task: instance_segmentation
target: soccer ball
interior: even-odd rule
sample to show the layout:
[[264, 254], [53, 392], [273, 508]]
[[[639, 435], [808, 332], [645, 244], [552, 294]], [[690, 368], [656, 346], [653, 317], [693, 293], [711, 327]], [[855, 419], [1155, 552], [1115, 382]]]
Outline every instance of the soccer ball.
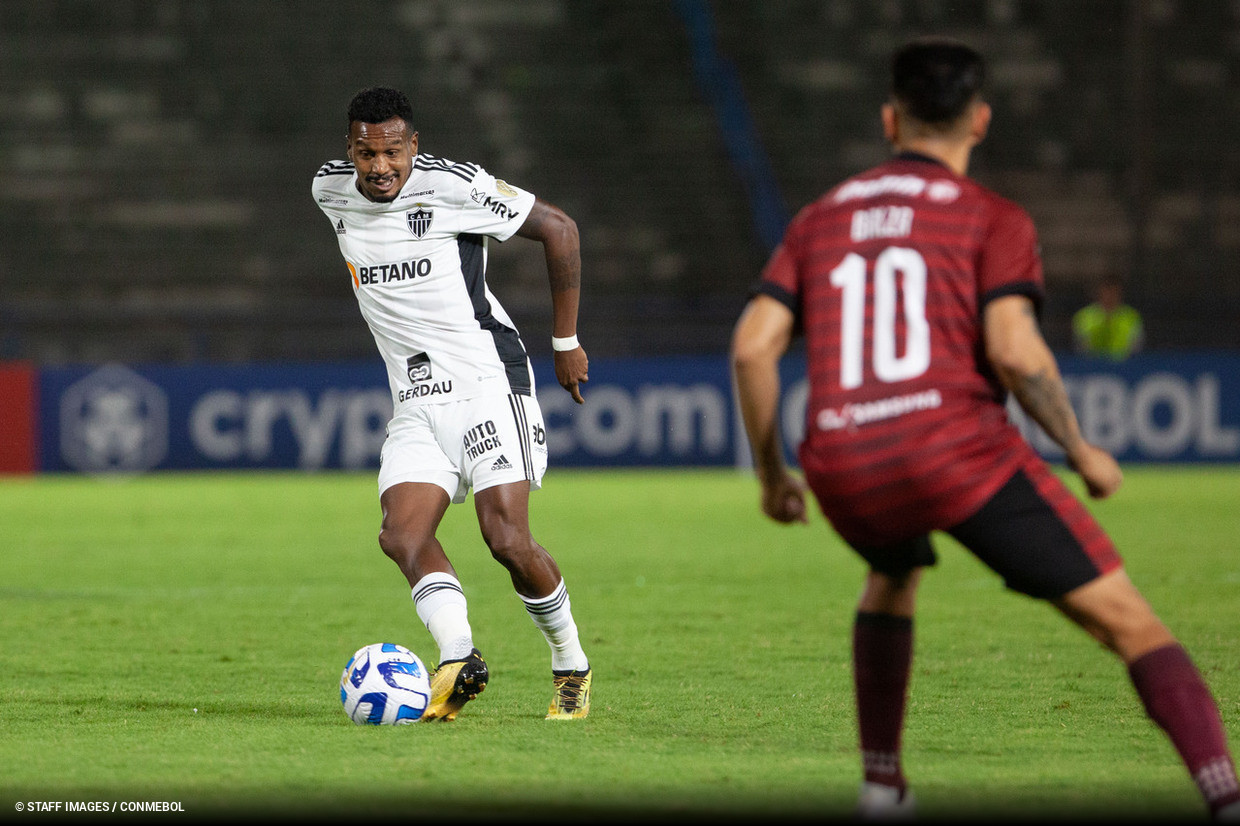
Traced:
[[375, 643], [359, 649], [346, 664], [340, 679], [340, 699], [346, 714], [357, 724], [382, 725], [410, 724], [420, 720], [429, 702], [431, 694], [427, 670], [418, 656], [405, 647], [391, 643]]

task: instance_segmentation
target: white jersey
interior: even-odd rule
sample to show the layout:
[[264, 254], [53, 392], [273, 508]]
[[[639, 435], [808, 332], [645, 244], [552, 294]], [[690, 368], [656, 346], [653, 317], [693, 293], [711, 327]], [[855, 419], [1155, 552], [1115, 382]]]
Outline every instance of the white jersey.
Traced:
[[333, 226], [360, 306], [386, 365], [394, 407], [461, 400], [492, 393], [534, 395], [531, 364], [514, 325], [485, 282], [488, 236], [503, 242], [517, 231], [534, 205], [535, 195], [496, 179], [476, 164], [453, 162], [422, 153], [416, 156], [408, 180], [392, 203], [371, 202], [357, 188], [357, 175], [352, 162], [332, 161], [320, 168], [312, 185], [312, 195]]

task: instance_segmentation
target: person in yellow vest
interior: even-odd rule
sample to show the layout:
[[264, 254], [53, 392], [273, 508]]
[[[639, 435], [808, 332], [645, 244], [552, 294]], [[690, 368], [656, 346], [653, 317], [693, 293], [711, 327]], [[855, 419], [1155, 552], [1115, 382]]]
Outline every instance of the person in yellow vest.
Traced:
[[1122, 284], [1118, 278], [1108, 278], [1097, 286], [1095, 300], [1075, 313], [1072, 321], [1075, 345], [1078, 352], [1117, 360], [1122, 360], [1140, 350], [1144, 342], [1144, 328], [1141, 314], [1134, 308], [1123, 302]]

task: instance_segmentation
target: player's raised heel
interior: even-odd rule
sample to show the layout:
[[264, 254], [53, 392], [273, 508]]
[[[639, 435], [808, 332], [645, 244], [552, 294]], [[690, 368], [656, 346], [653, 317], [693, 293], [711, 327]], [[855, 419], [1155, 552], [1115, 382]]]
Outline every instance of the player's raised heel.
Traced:
[[571, 720], [584, 718], [589, 714], [592, 676], [592, 669], [588, 668], [584, 671], [553, 671], [554, 693], [545, 719], [554, 720]]
[[439, 720], [453, 721], [463, 706], [484, 690], [489, 678], [488, 669], [479, 651], [475, 648], [464, 659], [443, 661], [431, 677], [431, 699], [422, 717], [423, 721]]

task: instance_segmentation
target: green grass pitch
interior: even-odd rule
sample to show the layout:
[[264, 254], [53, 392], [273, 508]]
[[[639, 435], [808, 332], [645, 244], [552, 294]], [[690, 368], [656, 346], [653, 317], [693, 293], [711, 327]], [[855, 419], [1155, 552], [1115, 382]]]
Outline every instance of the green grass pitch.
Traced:
[[[466, 586], [475, 638], [491, 665], [492, 684], [454, 723], [375, 728], [352, 725], [339, 707], [337, 683], [348, 656], [364, 643], [405, 643], [432, 665], [436, 652], [399, 573], [377, 547], [379, 513], [372, 474], [165, 474], [128, 479], [0, 478], [0, 810], [31, 801], [177, 801], [189, 815], [385, 813], [528, 816], [845, 817], [860, 780], [852, 706], [849, 635], [863, 568], [818, 517], [810, 526], [778, 526], [760, 517], [753, 478], [735, 471], [570, 471], [553, 469], [532, 501], [533, 532], [561, 563], [596, 677], [592, 715], [580, 724], [544, 721], [550, 688], [548, 649], [479, 537], [471, 502], [451, 508], [440, 535]], [[947, 537], [939, 537], [940, 565], [926, 576], [920, 602], [904, 761], [924, 815], [1205, 817], [1203, 806], [1164, 735], [1146, 719], [1119, 663], [1049, 607], [1010, 592]], [[1089, 505], [1118, 542], [1133, 579], [1190, 651], [1216, 695], [1233, 744], [1240, 743], [1240, 515], [1240, 468], [1133, 468], [1115, 499]]]

